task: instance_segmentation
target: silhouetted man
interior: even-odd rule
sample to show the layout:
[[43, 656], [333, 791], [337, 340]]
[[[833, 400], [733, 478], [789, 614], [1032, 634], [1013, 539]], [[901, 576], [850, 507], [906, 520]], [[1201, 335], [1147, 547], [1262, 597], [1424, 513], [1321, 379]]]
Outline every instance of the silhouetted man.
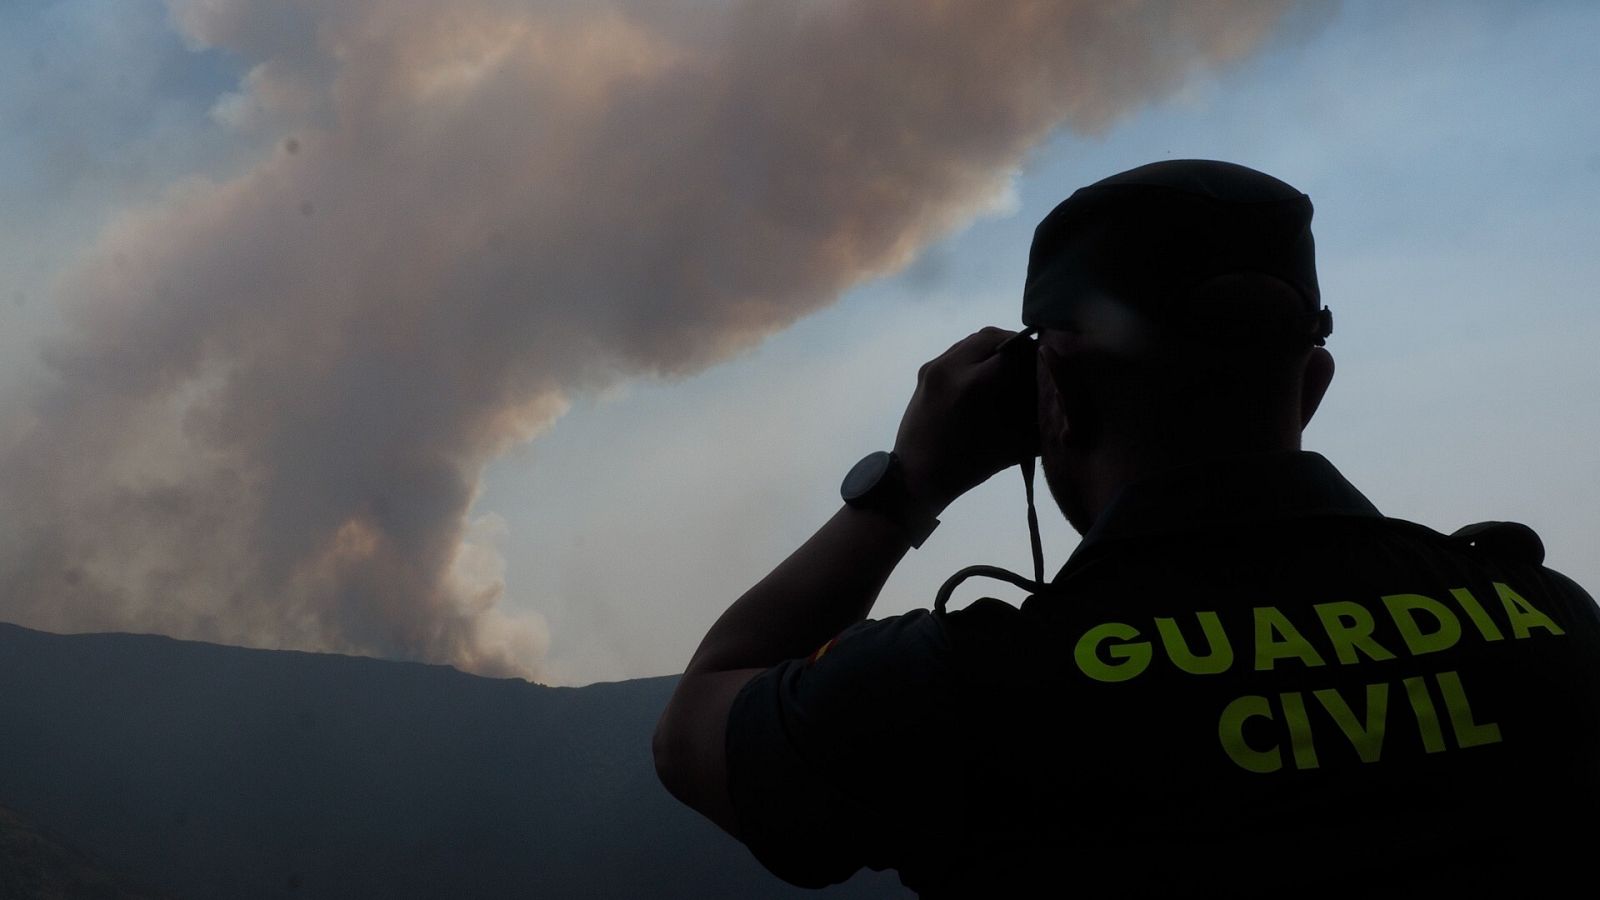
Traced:
[[[1485, 522], [1448, 536], [1382, 515], [1322, 457], [1298, 447], [1334, 372], [1315, 272], [1309, 198], [1282, 182], [1239, 165], [1189, 160], [1146, 165], [1079, 190], [1039, 224], [1030, 256], [1021, 334], [987, 327], [923, 367], [891, 453], [870, 455], [845, 479], [846, 504], [819, 532], [719, 618], [691, 661], [655, 735], [658, 771], [671, 791], [746, 843], [771, 871], [801, 886], [840, 882], [862, 866], [894, 869], [923, 896], [1023, 896], [1086, 891], [1138, 896], [1475, 895], [1487, 890], [1535, 891], [1578, 869], [1590, 839], [1581, 827], [1600, 795], [1600, 613], [1577, 584], [1542, 566], [1542, 543], [1526, 526]], [[1032, 462], [1034, 433], [1052, 495], [1083, 540], [1051, 583], [999, 574], [1032, 592], [1020, 609], [988, 598], [950, 612], [948, 583], [931, 610], [864, 622], [885, 578], [949, 503], [1002, 468]]]

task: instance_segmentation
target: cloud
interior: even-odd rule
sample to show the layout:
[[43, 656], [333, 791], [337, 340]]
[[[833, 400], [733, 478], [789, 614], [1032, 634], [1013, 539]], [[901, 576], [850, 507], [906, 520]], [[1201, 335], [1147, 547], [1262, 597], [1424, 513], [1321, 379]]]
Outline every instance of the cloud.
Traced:
[[996, 204], [1028, 150], [1062, 123], [1090, 132], [1179, 86], [1195, 70], [1235, 61], [1263, 41], [1284, 12], [1283, 4], [947, 2], [563, 2], [352, 0], [331, 5], [269, 0], [170, 0], [172, 19], [192, 47], [225, 50], [250, 66], [237, 91], [217, 101], [214, 121], [260, 142], [261, 154], [230, 178], [181, 180], [160, 203], [124, 211], [60, 280], [56, 298], [70, 326], [44, 348], [49, 371], [4, 449], [0, 615], [56, 630], [124, 628], [245, 644], [342, 651], [453, 664], [479, 673], [535, 676], [546, 637], [542, 621], [499, 611], [498, 537], [466, 518], [489, 460], [552, 425], [573, 395], [642, 375], [685, 376], [749, 347], [864, 279], [905, 267], [923, 246]]

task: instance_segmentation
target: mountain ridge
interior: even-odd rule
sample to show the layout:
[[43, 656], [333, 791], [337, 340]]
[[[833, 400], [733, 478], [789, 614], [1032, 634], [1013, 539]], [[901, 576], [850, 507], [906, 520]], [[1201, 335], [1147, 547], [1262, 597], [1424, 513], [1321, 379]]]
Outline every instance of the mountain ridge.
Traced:
[[[234, 647], [141, 634], [54, 635], [0, 622], [0, 803], [175, 897], [484, 897], [517, 896], [781, 898], [810, 895], [767, 875], [741, 845], [671, 798], [655, 779], [648, 737], [677, 676], [566, 687], [469, 675], [451, 667], [319, 653]], [[831, 894], [840, 897], [906, 897], [893, 874], [864, 872]]]

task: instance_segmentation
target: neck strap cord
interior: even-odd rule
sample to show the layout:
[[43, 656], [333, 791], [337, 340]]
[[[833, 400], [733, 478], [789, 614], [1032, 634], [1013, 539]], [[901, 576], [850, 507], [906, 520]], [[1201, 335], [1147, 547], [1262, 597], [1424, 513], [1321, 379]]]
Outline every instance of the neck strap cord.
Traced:
[[1031, 594], [1041, 593], [1049, 587], [1044, 583], [1042, 545], [1035, 506], [1033, 486], [1034, 461], [1032, 457], [1022, 460], [1021, 466], [1028, 506], [1028, 516], [1034, 576], [1031, 580], [999, 567], [984, 565], [975, 565], [961, 569], [944, 582], [937, 593], [934, 605], [935, 614], [946, 614], [949, 600], [955, 589], [963, 582], [972, 577], [988, 577], [1009, 583]]

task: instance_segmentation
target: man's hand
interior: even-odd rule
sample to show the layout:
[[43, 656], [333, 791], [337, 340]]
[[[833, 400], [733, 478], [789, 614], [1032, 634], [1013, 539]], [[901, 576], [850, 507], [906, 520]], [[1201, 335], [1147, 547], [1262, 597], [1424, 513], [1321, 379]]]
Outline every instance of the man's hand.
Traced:
[[[1021, 462], [1025, 455], [1036, 455], [1036, 430], [1032, 386], [1035, 378], [1031, 366], [1020, 366], [1009, 350], [1004, 355], [995, 351], [1017, 332], [989, 326], [963, 339], [919, 370], [917, 387], [900, 424], [894, 448], [902, 463], [911, 494], [937, 512], [999, 471]], [[1013, 349], [1026, 354], [1034, 351], [1033, 343]]]

